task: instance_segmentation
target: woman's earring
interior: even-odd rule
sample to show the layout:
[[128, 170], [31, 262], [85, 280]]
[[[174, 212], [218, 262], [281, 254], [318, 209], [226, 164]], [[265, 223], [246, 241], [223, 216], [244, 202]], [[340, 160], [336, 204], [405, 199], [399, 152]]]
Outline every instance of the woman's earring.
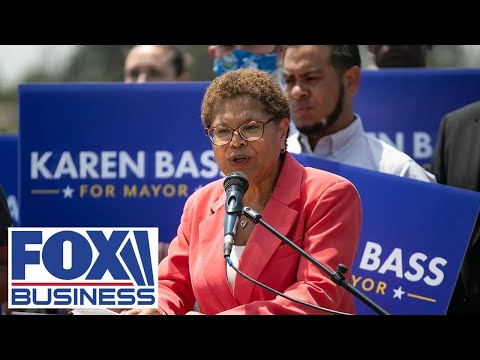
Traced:
[[285, 147], [284, 149], [283, 147], [281, 150], [281, 153], [285, 153], [286, 151]]

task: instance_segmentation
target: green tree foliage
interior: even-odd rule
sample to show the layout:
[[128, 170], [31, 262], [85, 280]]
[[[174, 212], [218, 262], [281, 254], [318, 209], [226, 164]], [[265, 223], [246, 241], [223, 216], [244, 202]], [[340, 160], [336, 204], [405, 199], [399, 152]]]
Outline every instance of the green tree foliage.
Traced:
[[208, 45], [178, 45], [181, 49], [187, 52], [192, 58], [192, 64], [190, 68], [190, 77], [192, 81], [211, 81], [215, 76], [213, 69], [213, 61], [208, 53]]
[[[133, 45], [79, 45], [68, 62], [61, 67], [53, 68], [46, 63], [42, 63], [31, 70], [21, 78], [20, 83], [24, 84], [29, 83], [78, 82], [122, 82], [124, 62], [128, 52]], [[213, 68], [213, 62], [208, 53], [208, 45], [178, 45], [182, 50], [186, 51], [190, 60], [189, 72], [191, 81], [211, 81], [214, 77]], [[0, 90], [0, 103], [9, 109], [14, 109], [14, 111], [4, 111], [3, 118], [0, 118], [0, 132], [16, 132], [18, 128], [18, 88], [16, 86]]]
[[124, 59], [131, 45], [83, 45], [78, 48], [76, 52], [60, 77], [58, 81], [71, 82], [110, 82], [123, 81], [123, 65]]
[[[79, 45], [69, 61], [61, 67], [52, 67], [47, 61], [30, 70], [20, 81], [20, 83], [83, 82], [123, 82], [123, 69], [125, 58], [129, 50], [134, 45]], [[459, 66], [479, 66], [478, 53], [468, 47], [468, 51], [457, 45], [435, 45], [429, 56], [428, 67]], [[213, 62], [208, 53], [208, 45], [177, 45], [191, 56], [190, 77], [191, 81], [211, 81], [215, 76], [213, 69]], [[17, 117], [18, 87], [16, 85], [9, 88], [0, 89], [0, 103], [3, 107], [2, 116], [0, 120], [0, 132], [17, 132], [18, 124]], [[367, 58], [365, 45], [361, 45], [363, 65], [366, 66], [371, 61]]]
[[[78, 49], [61, 75], [57, 80], [67, 82], [112, 82], [123, 81], [123, 70], [124, 62], [128, 52], [133, 45], [82, 45]], [[207, 52], [208, 45], [178, 45], [180, 48], [188, 53], [191, 60], [190, 72], [192, 81], [205, 81], [212, 80], [214, 76], [212, 68], [212, 60]]]

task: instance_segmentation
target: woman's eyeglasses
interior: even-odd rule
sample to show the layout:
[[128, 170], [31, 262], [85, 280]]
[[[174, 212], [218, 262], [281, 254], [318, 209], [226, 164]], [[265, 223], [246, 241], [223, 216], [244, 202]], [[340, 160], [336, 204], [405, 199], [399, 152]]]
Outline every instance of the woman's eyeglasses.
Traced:
[[245, 140], [250, 142], [252, 141], [256, 141], [262, 138], [264, 134], [264, 126], [276, 118], [271, 118], [264, 122], [260, 121], [251, 121], [247, 123], [241, 125], [235, 128], [223, 127], [214, 127], [205, 129], [206, 133], [213, 144], [219, 146], [229, 144], [233, 138], [233, 135], [236, 130], [238, 130], [238, 134]]

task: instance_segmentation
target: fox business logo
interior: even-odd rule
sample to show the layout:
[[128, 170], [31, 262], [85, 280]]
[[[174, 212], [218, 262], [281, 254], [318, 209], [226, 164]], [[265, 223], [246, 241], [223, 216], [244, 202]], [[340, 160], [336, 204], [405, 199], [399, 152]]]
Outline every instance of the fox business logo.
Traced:
[[8, 307], [13, 308], [71, 309], [80, 308], [127, 308], [139, 307], [154, 308], [158, 306], [158, 228], [9, 228], [8, 234], [9, 258]]

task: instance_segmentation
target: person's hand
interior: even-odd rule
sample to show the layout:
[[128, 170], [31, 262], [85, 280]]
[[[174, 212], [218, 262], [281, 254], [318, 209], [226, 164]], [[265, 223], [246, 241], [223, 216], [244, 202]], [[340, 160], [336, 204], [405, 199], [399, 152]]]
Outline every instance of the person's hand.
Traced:
[[137, 309], [125, 310], [121, 311], [119, 315], [167, 315], [164, 311], [159, 308], [135, 308]]
[[158, 245], [158, 261], [160, 264], [160, 261], [167, 257], [168, 253], [169, 243], [161, 242], [159, 242]]

